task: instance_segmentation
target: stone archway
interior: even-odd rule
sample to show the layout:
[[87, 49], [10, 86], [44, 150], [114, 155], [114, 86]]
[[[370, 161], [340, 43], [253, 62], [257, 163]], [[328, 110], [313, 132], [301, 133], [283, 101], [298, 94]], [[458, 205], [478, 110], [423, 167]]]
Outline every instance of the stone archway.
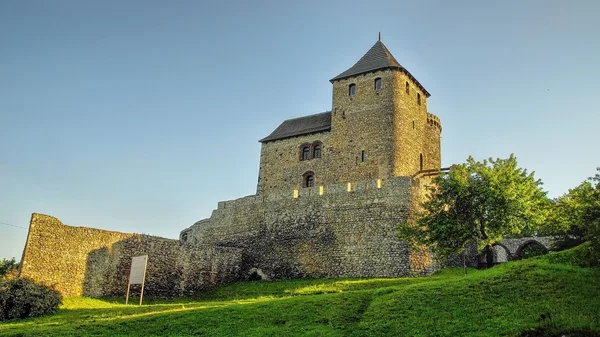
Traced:
[[482, 252], [479, 259], [479, 266], [488, 268], [498, 264], [510, 261], [514, 259], [510, 251], [504, 244], [500, 243], [495, 243], [490, 247], [486, 247]]
[[516, 251], [514, 255], [515, 255], [516, 259], [520, 259], [527, 258], [535, 256], [547, 254], [550, 250], [540, 242], [536, 240], [532, 239], [527, 241], [526, 241], [519, 246]]
[[252, 281], [258, 281], [263, 280], [267, 281], [271, 279], [261, 270], [261, 269], [253, 267], [248, 272], [247, 280]]
[[505, 263], [506, 262], [513, 260], [513, 257], [509, 249], [504, 245], [500, 243], [494, 243], [492, 246], [493, 260], [493, 264]]

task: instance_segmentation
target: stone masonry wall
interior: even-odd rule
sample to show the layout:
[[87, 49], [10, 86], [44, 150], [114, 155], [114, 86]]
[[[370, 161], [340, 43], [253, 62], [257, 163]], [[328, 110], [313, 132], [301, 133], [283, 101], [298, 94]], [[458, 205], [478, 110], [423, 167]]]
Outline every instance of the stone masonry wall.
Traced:
[[261, 269], [268, 277], [275, 279], [306, 277], [393, 277], [428, 273], [432, 271], [431, 259], [427, 252], [410, 253], [406, 245], [397, 240], [395, 227], [409, 216], [409, 208], [415, 182], [410, 177], [396, 177], [383, 181], [381, 188], [377, 188], [377, 181], [360, 181], [351, 186], [352, 191], [348, 193], [346, 184], [335, 184], [326, 186], [321, 196], [319, 187], [300, 189], [298, 198], [293, 198], [292, 191], [271, 194], [267, 196], [251, 196], [231, 201], [221, 202], [210, 218], [198, 222], [180, 234], [191, 244], [204, 244], [240, 248], [243, 253], [242, 273], [246, 273], [255, 268]]
[[438, 117], [430, 113], [427, 113], [427, 124], [425, 129], [424, 150], [424, 155], [426, 160], [425, 165], [425, 169], [436, 169], [441, 168], [441, 133], [442, 129], [441, 122]]
[[[427, 96], [405, 72], [388, 69], [340, 80], [333, 81], [333, 99], [331, 115], [331, 131], [262, 143], [258, 186], [257, 191], [259, 195], [271, 194], [278, 190], [300, 188], [303, 182], [302, 175], [308, 171], [314, 172], [315, 186], [379, 179], [386, 179], [396, 176], [411, 176], [421, 170], [436, 169], [441, 165], [440, 141], [441, 123], [435, 115], [427, 113]], [[319, 140], [322, 144], [321, 158], [301, 161], [299, 153], [301, 144], [311, 144]], [[349, 96], [348, 89], [351, 84], [356, 85], [355, 96]], [[382, 87], [376, 90], [374, 86], [375, 79], [381, 79]], [[406, 93], [406, 83], [410, 85]]]
[[[393, 136], [394, 102], [394, 91], [393, 80], [394, 70], [383, 70], [371, 73], [334, 81], [333, 85], [331, 142], [332, 146], [332, 161], [329, 168], [334, 176], [332, 183], [340, 183], [374, 179], [386, 179], [392, 176], [392, 158], [394, 140]], [[355, 95], [350, 97], [348, 88], [352, 83], [356, 86]], [[379, 90], [375, 90], [375, 81], [377, 77], [381, 79], [382, 84]], [[365, 154], [365, 161], [362, 160], [362, 150]]]
[[[428, 160], [426, 150], [425, 135], [427, 123], [427, 103], [425, 94], [404, 72], [394, 71], [394, 101], [395, 117], [393, 125], [394, 131], [394, 144], [393, 157], [394, 163], [393, 174], [396, 176], [410, 176], [423, 169], [434, 169], [439, 167], [427, 167]], [[421, 154], [423, 157], [423, 167], [420, 166], [420, 160]], [[406, 91], [406, 86], [407, 82], [409, 87], [408, 94]], [[420, 105], [418, 102], [417, 95], [420, 95]]]
[[33, 213], [26, 245], [24, 250], [22, 267], [20, 276], [30, 278], [47, 285], [53, 286], [65, 296], [91, 296], [124, 295], [127, 286], [131, 257], [141, 255], [149, 255], [146, 278], [145, 294], [157, 296], [169, 296], [186, 294], [207, 288], [218, 283], [235, 281], [239, 279], [239, 267], [241, 263], [241, 251], [235, 248], [192, 245], [182, 243], [178, 240], [174, 240], [145, 235], [122, 233], [83, 227], [75, 227], [64, 225], [54, 217]]
[[[301, 188], [303, 180], [303, 174], [308, 171], [314, 171], [315, 186], [327, 184], [331, 183], [330, 164], [332, 161], [330, 147], [330, 132], [322, 132], [314, 134], [268, 142], [262, 144], [261, 149], [258, 189], [258, 194], [267, 194], [273, 191], [283, 189], [291, 190]], [[317, 158], [300, 161], [300, 148], [301, 144], [307, 143], [311, 144], [319, 140], [322, 144], [321, 151], [321, 158]]]

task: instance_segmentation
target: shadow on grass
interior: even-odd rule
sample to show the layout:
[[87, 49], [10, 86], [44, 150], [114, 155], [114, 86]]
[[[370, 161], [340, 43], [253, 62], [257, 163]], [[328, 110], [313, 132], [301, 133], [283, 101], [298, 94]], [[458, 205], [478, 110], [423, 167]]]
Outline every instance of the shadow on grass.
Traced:
[[[581, 328], [596, 329], [600, 318], [596, 308], [600, 306], [600, 272], [592, 269], [583, 269], [575, 266], [551, 264], [543, 259], [533, 259], [499, 266], [487, 270], [471, 272], [464, 278], [461, 270], [448, 269], [433, 277], [392, 279], [320, 279], [271, 282], [249, 282], [222, 286], [195, 298], [149, 299], [144, 306], [122, 305], [123, 298], [98, 300], [81, 298], [65, 299], [65, 304], [59, 313], [54, 316], [0, 324], [0, 335], [93, 335], [143, 335], [154, 336], [177, 335], [255, 336], [294, 335], [358, 336], [375, 335], [421, 335], [452, 336], [473, 334], [478, 335], [506, 335], [528, 337], [541, 336], [533, 333], [549, 333], [569, 331], [574, 336], [583, 336]], [[538, 328], [546, 323], [540, 313], [551, 313], [554, 324], [564, 330]]]

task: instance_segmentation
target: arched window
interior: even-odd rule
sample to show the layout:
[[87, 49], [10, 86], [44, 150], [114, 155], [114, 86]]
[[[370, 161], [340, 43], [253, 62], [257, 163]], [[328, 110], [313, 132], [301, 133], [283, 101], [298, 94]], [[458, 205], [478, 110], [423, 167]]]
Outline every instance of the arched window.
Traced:
[[423, 156], [421, 152], [420, 157], [420, 171], [424, 170], [423, 169]]
[[300, 161], [309, 160], [310, 158], [311, 147], [310, 144], [306, 143], [299, 146], [299, 159]]
[[306, 177], [306, 187], [313, 187], [314, 185], [314, 176], [310, 175]]
[[408, 95], [410, 91], [409, 87], [409, 83], [407, 82], [405, 82], [405, 91]]
[[306, 188], [315, 186], [315, 183], [314, 172], [310, 171], [308, 171], [303, 174], [303, 180], [302, 187]]
[[304, 146], [302, 150], [302, 160], [306, 160], [310, 159], [310, 147], [308, 146]]
[[382, 79], [380, 78], [376, 78], [374, 83], [375, 89], [376, 91], [381, 90], [382, 86]]
[[356, 86], [354, 83], [349, 85], [349, 95], [350, 97], [354, 97], [355, 96]]
[[319, 144], [315, 144], [313, 147], [313, 158], [320, 158], [321, 156], [321, 145]]

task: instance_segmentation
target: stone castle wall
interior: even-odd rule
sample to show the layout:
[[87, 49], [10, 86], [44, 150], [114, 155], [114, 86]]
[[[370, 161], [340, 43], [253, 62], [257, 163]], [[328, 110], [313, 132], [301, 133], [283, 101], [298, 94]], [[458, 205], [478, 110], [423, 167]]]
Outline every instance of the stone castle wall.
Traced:
[[242, 269], [244, 273], [257, 268], [273, 279], [305, 277], [394, 277], [433, 272], [431, 260], [427, 252], [411, 253], [406, 245], [398, 241], [395, 228], [409, 216], [412, 198], [419, 193], [414, 190], [420, 188], [419, 184], [409, 177], [395, 177], [382, 181], [379, 189], [377, 180], [361, 181], [351, 184], [349, 193], [347, 184], [326, 185], [321, 193], [320, 186], [297, 190], [298, 197], [294, 199], [294, 192], [290, 190], [272, 193], [267, 196], [251, 196], [231, 201], [221, 202], [210, 218], [200, 221], [182, 232], [181, 238], [192, 244], [202, 244], [242, 249], [243, 259]]
[[441, 122], [438, 117], [430, 113], [427, 113], [427, 124], [425, 130], [424, 149], [424, 153], [426, 164], [426, 168], [441, 168], [441, 133], [442, 129]]
[[[422, 170], [438, 169], [441, 165], [440, 136], [441, 132], [441, 123], [438, 117], [427, 112], [427, 95], [410, 76], [398, 70], [387, 69], [334, 81], [331, 117], [331, 131], [299, 136], [280, 140], [264, 142], [261, 147], [261, 153], [257, 194], [267, 195], [282, 189], [302, 188], [304, 172], [314, 171], [315, 186], [366, 180], [387, 179], [392, 177], [411, 176]], [[321, 158], [300, 161], [300, 148], [302, 144], [311, 144], [318, 141], [322, 143]], [[349, 96], [349, 85], [355, 85], [355, 96]], [[381, 88], [375, 89], [375, 79], [381, 79]]]
[[[258, 190], [258, 194], [268, 194], [278, 190], [285, 189], [289, 190], [301, 188], [303, 180], [303, 174], [308, 171], [314, 171], [315, 185], [322, 185], [331, 183], [330, 164], [332, 161], [331, 152], [327, 149], [331, 147], [330, 138], [330, 131], [308, 135], [267, 142], [262, 144], [261, 149]], [[321, 157], [302, 161], [300, 159], [300, 146], [305, 143], [311, 144], [319, 140], [322, 144], [321, 149]]]
[[[386, 179], [392, 176], [392, 159], [390, 155], [393, 151], [393, 122], [394, 114], [393, 91], [393, 70], [382, 70], [369, 74], [333, 81], [332, 111], [331, 124], [332, 122], [331, 136], [333, 160], [329, 168], [335, 176], [331, 183], [376, 179]], [[375, 89], [375, 78], [381, 78], [382, 85], [379, 91]], [[356, 87], [354, 96], [349, 96], [349, 87], [353, 83]], [[366, 152], [364, 160], [362, 160], [362, 151]]]
[[27, 242], [24, 251], [20, 276], [30, 278], [47, 285], [53, 286], [65, 296], [124, 296], [127, 285], [130, 265], [132, 256], [149, 255], [148, 261], [145, 294], [157, 296], [166, 296], [181, 295], [207, 288], [218, 283], [235, 281], [240, 278], [241, 250], [234, 248], [183, 244], [178, 240], [174, 240], [145, 235], [115, 232], [83, 227], [75, 227], [64, 225], [56, 218], [40, 214], [32, 214]]
[[[427, 100], [426, 95], [407, 74], [403, 72], [395, 71], [393, 80], [394, 92], [394, 107], [396, 112], [393, 125], [394, 131], [393, 168], [393, 174], [396, 176], [410, 176], [423, 169], [436, 169], [440, 167], [428, 166], [427, 154], [425, 150], [426, 146], [425, 134], [427, 125]], [[421, 166], [421, 154], [423, 157], [423, 165]], [[408, 93], [405, 87], [408, 82]], [[417, 96], [417, 95], [420, 95], [420, 105]], [[437, 142], [439, 145], [439, 138]]]

